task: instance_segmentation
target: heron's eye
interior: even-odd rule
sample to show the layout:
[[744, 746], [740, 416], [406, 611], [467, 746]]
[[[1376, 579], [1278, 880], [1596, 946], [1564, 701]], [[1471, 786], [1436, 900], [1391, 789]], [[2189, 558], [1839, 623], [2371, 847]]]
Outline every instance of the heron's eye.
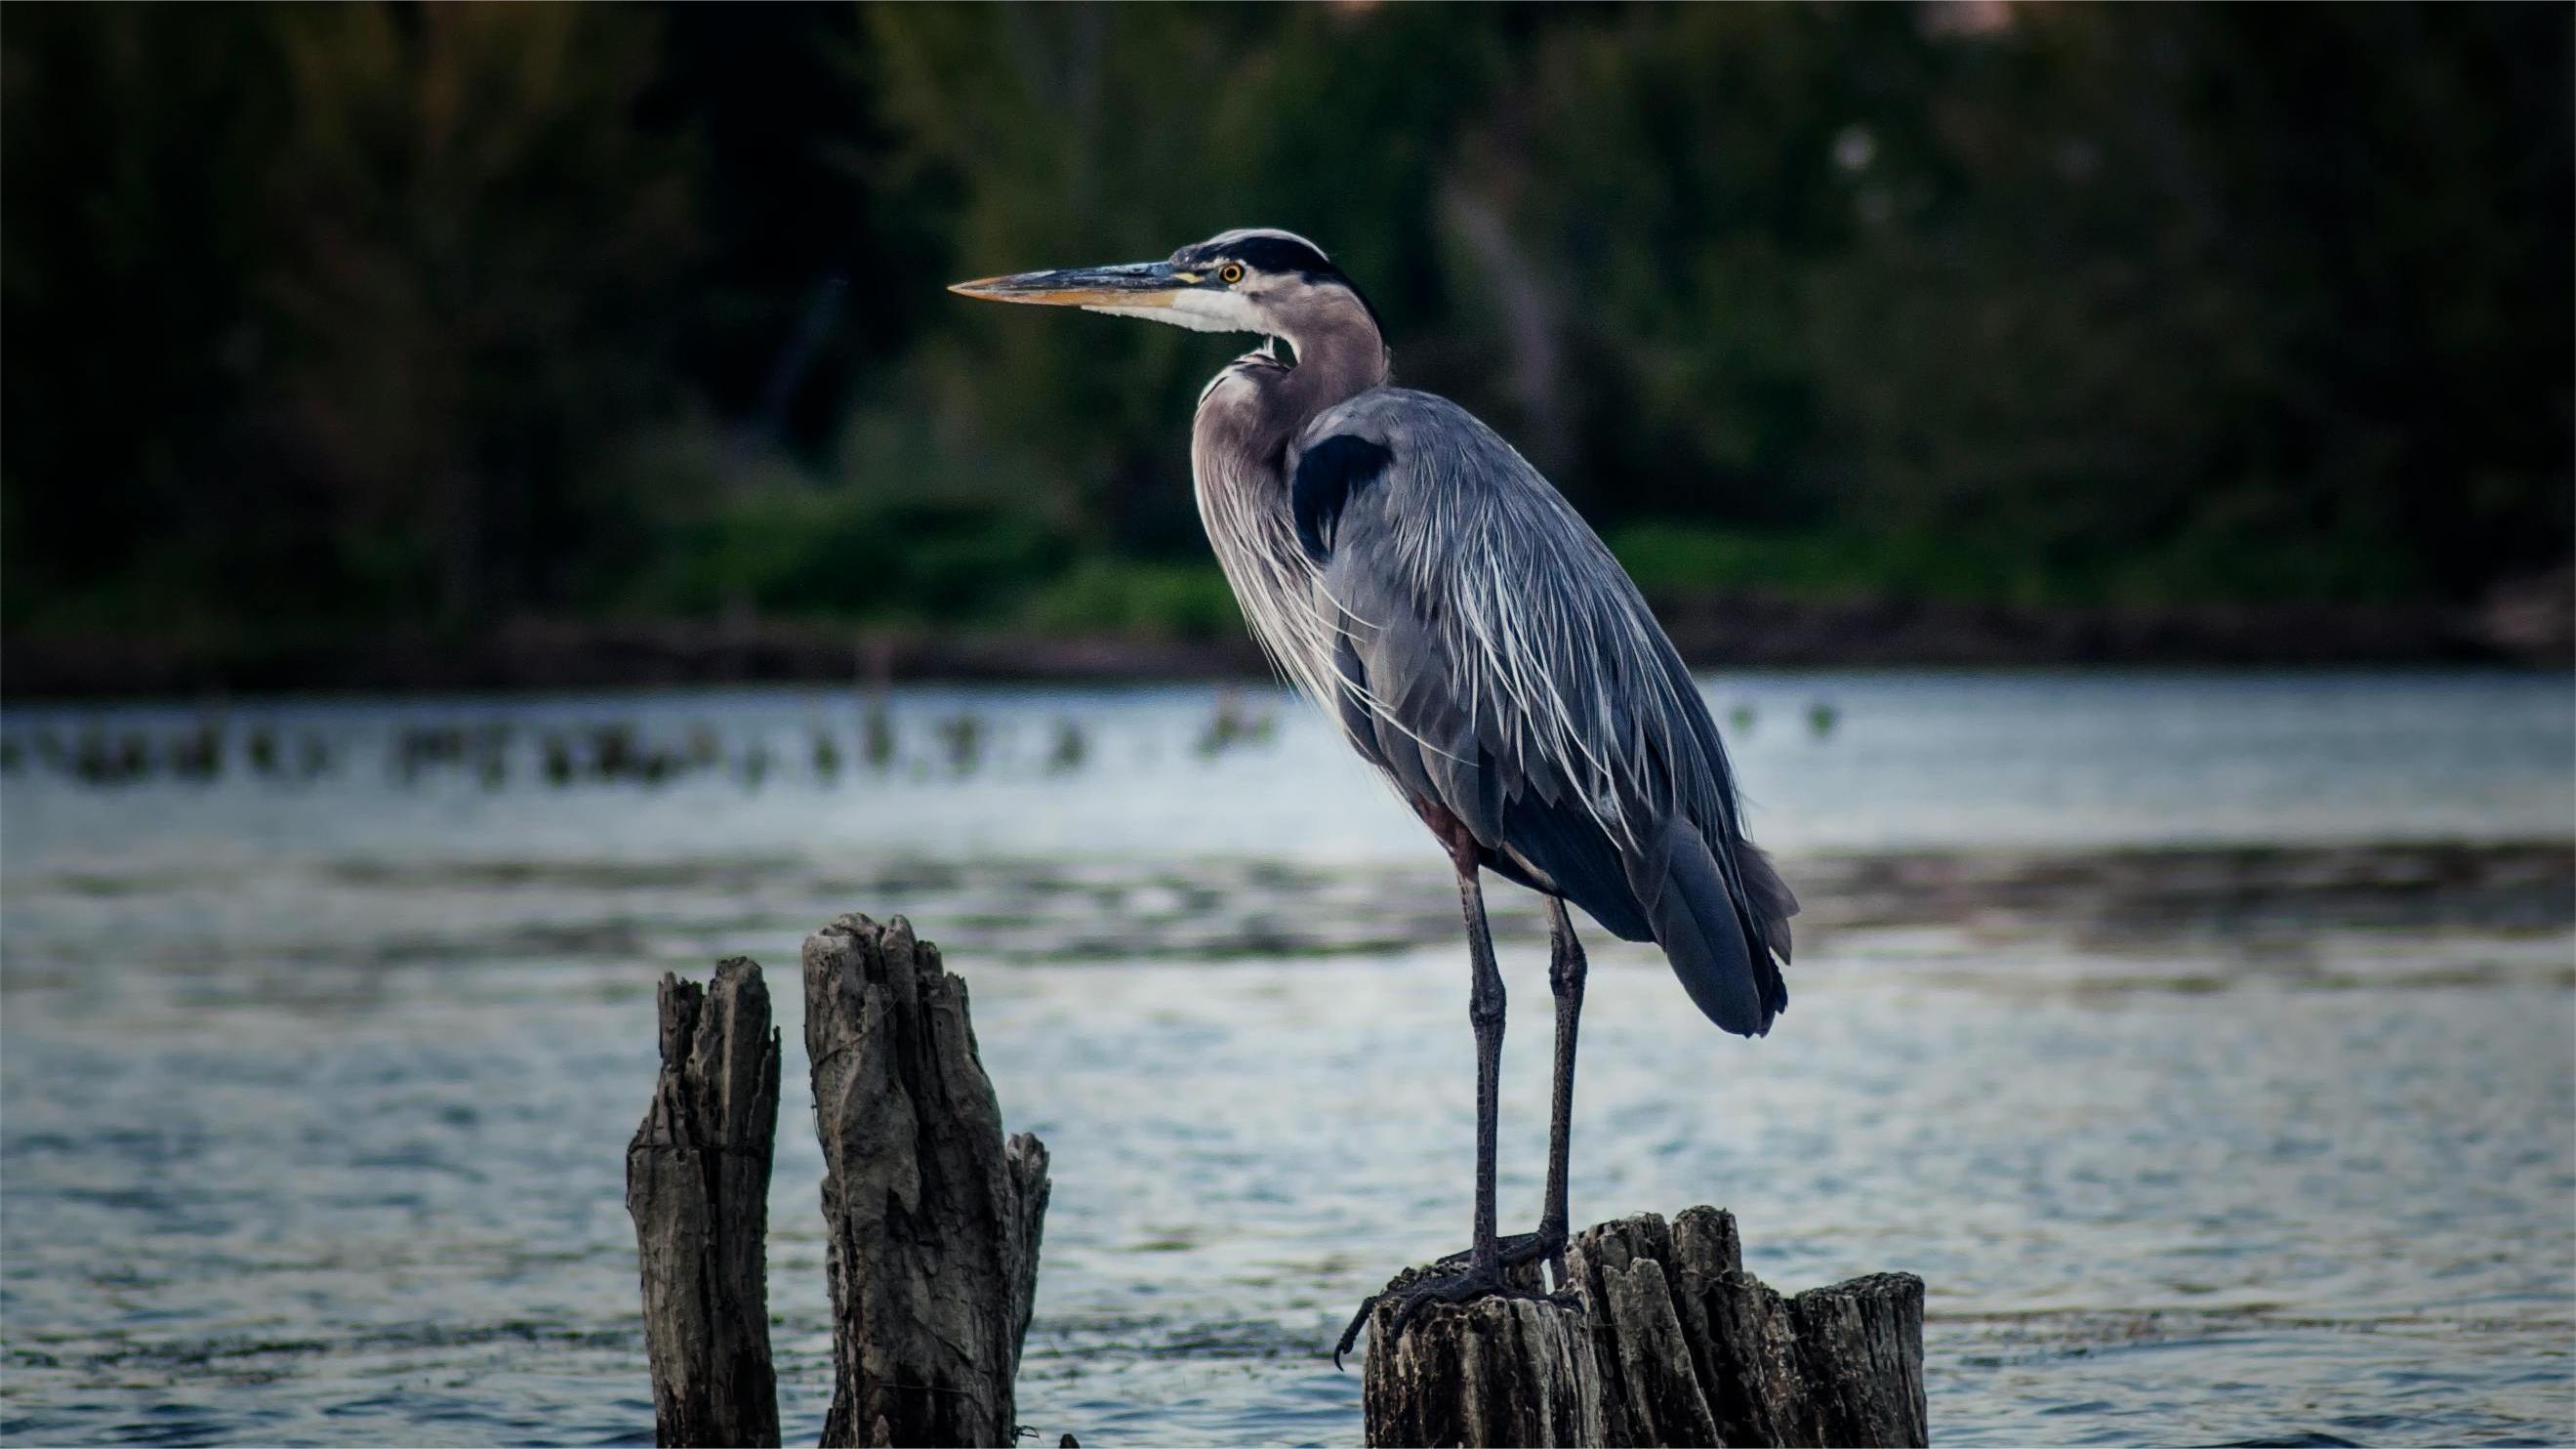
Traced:
[[1219, 271], [1220, 280], [1229, 285], [1239, 283], [1244, 275], [1244, 269], [1239, 263], [1226, 263]]

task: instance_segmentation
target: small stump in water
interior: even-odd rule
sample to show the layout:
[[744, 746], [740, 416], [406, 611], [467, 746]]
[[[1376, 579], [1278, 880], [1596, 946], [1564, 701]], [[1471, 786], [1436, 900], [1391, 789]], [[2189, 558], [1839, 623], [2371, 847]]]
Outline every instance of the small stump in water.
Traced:
[[[1552, 1301], [1497, 1299], [1424, 1308], [1391, 1345], [1384, 1335], [1392, 1304], [1377, 1309], [1364, 1374], [1365, 1437], [1370, 1445], [1548, 1445], [1919, 1446], [1928, 1442], [1922, 1371], [1923, 1284], [1910, 1274], [1876, 1274], [1785, 1298], [1744, 1272], [1732, 1215], [1696, 1206], [1669, 1223], [1650, 1213], [1596, 1226], [1577, 1236], [1568, 1253], [1569, 1290]], [[1400, 1287], [1424, 1270], [1415, 1268], [1389, 1286]]]
[[627, 1151], [627, 1203], [637, 1234], [658, 1443], [665, 1446], [776, 1445], [779, 1441], [765, 1282], [766, 1208], [780, 1086], [780, 1046], [759, 968], [746, 959], [724, 961], [708, 988], [665, 975], [658, 997], [661, 1067], [650, 1107]]
[[1016, 1439], [1014, 1381], [1031, 1312], [1049, 1186], [1047, 1149], [1031, 1134], [1005, 1136], [997, 1100], [977, 1053], [965, 982], [945, 970], [936, 945], [919, 940], [901, 916], [883, 924], [855, 914], [840, 917], [804, 942], [805, 1027], [826, 1177], [822, 1188], [834, 1337], [835, 1389], [821, 1441], [825, 1446], [926, 1445], [1010, 1446]]

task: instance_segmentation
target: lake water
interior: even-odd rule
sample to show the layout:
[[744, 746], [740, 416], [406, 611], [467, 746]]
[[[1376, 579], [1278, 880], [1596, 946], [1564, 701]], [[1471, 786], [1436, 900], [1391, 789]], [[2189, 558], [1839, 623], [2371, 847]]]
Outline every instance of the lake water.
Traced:
[[[1444, 866], [1414, 824], [1304, 711], [1265, 690], [899, 690], [872, 741], [861, 700], [819, 690], [233, 705], [211, 771], [160, 768], [195, 709], [11, 708], [0, 723], [0, 1212], [0, 1438], [40, 1442], [650, 1443], [623, 1155], [654, 1078], [653, 982], [743, 952], [769, 966], [789, 1043], [769, 1259], [788, 1442], [819, 1431], [830, 1345], [794, 973], [798, 938], [840, 910], [908, 914], [973, 984], [976, 1026], [1009, 1123], [1049, 1141], [1056, 1178], [1020, 1410], [1044, 1443], [1357, 1442], [1359, 1379], [1324, 1358], [1345, 1315], [1394, 1268], [1464, 1245], [1473, 1152], [1466, 970]], [[2564, 676], [1767, 674], [1707, 680], [1764, 839], [1806, 901], [1787, 1017], [1755, 1044], [1706, 1027], [1650, 951], [1600, 939], [1585, 1026], [1573, 1183], [1577, 1221], [1712, 1202], [1739, 1213], [1751, 1269], [1786, 1290], [1888, 1268], [1925, 1277], [1931, 1423], [1938, 1443], [2567, 1443], [2576, 1430], [2576, 711]], [[1545, 932], [1527, 896], [1496, 887], [1497, 932], [1513, 1006], [1503, 1089], [1505, 1227], [1536, 1218], [1547, 1122]], [[144, 770], [122, 785], [77, 778], [132, 737]]]

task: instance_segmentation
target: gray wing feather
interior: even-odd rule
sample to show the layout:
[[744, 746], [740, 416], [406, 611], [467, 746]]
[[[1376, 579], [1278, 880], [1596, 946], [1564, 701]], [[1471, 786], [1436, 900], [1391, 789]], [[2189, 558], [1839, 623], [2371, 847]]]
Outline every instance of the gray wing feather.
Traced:
[[[1509, 445], [1456, 405], [1426, 394], [1381, 388], [1326, 412], [1302, 434], [1287, 463], [1300, 496], [1327, 496], [1332, 515], [1309, 539], [1321, 616], [1334, 640], [1335, 708], [1352, 742], [1406, 794], [1438, 803], [1467, 825], [1503, 873], [1576, 902], [1617, 935], [1662, 942], [1696, 1002], [1729, 1030], [1760, 1032], [1786, 1001], [1776, 962], [1788, 959], [1794, 899], [1761, 852], [1744, 839], [1734, 784], [1712, 719], [1680, 659], [1623, 570], [1580, 517]], [[1382, 465], [1365, 480], [1326, 477], [1336, 456], [1383, 451]]]

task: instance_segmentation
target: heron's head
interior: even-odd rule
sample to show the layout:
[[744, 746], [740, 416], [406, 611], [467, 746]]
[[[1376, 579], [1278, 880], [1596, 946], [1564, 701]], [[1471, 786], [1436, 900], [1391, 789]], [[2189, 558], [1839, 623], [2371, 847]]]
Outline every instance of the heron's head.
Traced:
[[1203, 331], [1252, 333], [1284, 338], [1302, 354], [1327, 333], [1364, 329], [1372, 341], [1380, 336], [1375, 314], [1353, 283], [1311, 241], [1277, 229], [1237, 229], [1179, 249], [1167, 260], [1022, 273], [955, 284], [949, 289], [963, 295], [1007, 302], [1076, 307], [1095, 312], [1142, 318]]

